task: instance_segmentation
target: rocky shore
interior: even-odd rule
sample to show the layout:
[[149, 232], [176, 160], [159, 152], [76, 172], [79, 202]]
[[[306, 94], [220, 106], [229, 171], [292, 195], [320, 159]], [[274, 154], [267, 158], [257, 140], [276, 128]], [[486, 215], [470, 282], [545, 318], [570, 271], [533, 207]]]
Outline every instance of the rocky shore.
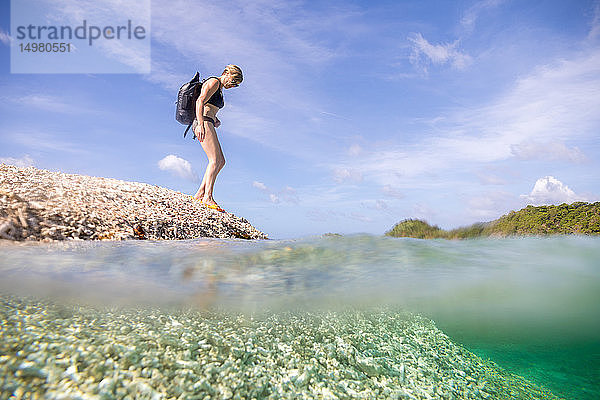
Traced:
[[159, 239], [190, 239], [203, 237], [253, 239], [267, 239], [267, 235], [253, 227], [247, 220], [227, 212], [223, 213], [210, 209], [191, 199], [189, 195], [149, 184], [41, 170], [32, 167], [22, 168], [0, 163], [0, 239], [19, 241], [44, 241], [78, 239], [92, 240]]

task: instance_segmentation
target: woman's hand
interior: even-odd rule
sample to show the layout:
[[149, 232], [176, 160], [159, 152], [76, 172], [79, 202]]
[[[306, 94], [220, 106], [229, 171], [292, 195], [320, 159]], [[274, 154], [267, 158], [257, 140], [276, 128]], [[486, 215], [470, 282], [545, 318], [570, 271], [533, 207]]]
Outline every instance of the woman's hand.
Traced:
[[216, 82], [217, 80], [210, 79], [202, 85], [201, 93], [196, 102], [196, 118], [198, 122], [196, 129], [194, 129], [194, 133], [200, 142], [204, 141], [205, 134], [203, 116], [203, 108], [206, 102], [219, 88], [219, 84]]
[[205, 133], [203, 123], [199, 124], [197, 124], [194, 130], [194, 133], [197, 139], [202, 143], [205, 137]]

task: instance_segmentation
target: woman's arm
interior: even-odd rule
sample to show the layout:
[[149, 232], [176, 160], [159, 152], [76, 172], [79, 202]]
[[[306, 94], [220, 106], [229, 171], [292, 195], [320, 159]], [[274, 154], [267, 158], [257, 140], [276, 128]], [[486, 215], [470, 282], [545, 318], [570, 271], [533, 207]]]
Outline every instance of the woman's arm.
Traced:
[[203, 110], [204, 106], [207, 101], [218, 89], [220, 85], [216, 80], [211, 79], [203, 83], [201, 93], [196, 102], [196, 114], [197, 124], [195, 134], [201, 143], [204, 139], [205, 135], [203, 119]]

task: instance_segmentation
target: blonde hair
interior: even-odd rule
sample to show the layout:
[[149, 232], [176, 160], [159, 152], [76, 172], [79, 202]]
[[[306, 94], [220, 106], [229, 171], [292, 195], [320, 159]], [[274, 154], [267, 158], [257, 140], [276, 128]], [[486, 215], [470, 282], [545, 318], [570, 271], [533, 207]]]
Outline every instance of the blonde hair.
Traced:
[[232, 76], [234, 83], [240, 84], [243, 80], [243, 74], [241, 68], [236, 65], [231, 64], [226, 66], [223, 72], [224, 75], [227, 71]]

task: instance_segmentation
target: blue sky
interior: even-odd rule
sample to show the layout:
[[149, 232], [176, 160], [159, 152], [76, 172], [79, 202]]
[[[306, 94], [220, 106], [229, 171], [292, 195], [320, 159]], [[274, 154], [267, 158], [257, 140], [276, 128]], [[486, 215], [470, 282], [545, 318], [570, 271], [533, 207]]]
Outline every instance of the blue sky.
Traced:
[[[501, 0], [467, 1], [251, 1], [211, 2], [151, 1], [151, 74], [10, 74], [10, 12], [8, 2], [2, 2], [0, 26], [0, 161], [65, 172], [144, 182], [194, 194], [207, 162], [199, 143], [182, 137], [183, 127], [174, 120], [174, 101], [178, 87], [198, 70], [204, 76], [219, 74], [227, 63], [240, 64], [246, 78], [240, 87], [224, 91], [226, 105], [218, 115], [224, 124], [217, 130], [227, 162], [216, 183], [215, 198], [223, 208], [247, 219], [274, 238], [291, 238], [328, 232], [381, 234], [402, 219], [419, 217], [446, 229], [491, 219], [528, 205], [600, 200], [600, 3], [596, 1], [552, 1], [536, 2]], [[65, 15], [74, 15], [76, 0], [55, 0]]]

